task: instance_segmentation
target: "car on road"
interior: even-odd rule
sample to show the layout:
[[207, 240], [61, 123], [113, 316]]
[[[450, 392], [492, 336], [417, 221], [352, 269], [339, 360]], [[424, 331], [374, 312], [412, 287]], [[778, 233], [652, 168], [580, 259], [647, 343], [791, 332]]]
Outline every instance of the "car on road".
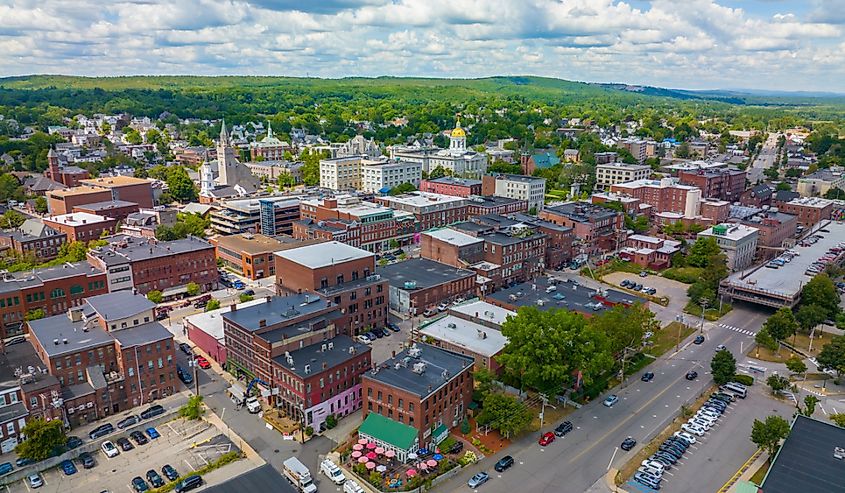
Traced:
[[606, 407], [611, 407], [618, 402], [619, 399], [617, 395], [613, 394], [611, 394], [603, 401], [603, 405]]
[[89, 469], [93, 468], [96, 464], [91, 454], [87, 452], [82, 452], [78, 458], [84, 469]]
[[109, 458], [115, 457], [119, 455], [119, 449], [115, 446], [113, 442], [108, 439], [101, 444], [101, 448], [105, 455]]
[[686, 432], [699, 437], [705, 435], [705, 430], [700, 427], [690, 423], [685, 423], [681, 425], [681, 429]]
[[71, 450], [75, 449], [79, 447], [83, 444], [83, 442], [79, 437], [75, 436], [68, 436], [66, 444], [67, 448]]
[[655, 374], [652, 372], [646, 372], [642, 375], [641, 380], [644, 382], [649, 382], [654, 379]]
[[719, 345], [717, 345], [715, 349], [717, 352], [720, 351], [725, 350], [727, 349], [725, 345], [721, 344]]
[[394, 332], [400, 332], [401, 329], [400, 328], [398, 324], [392, 322], [388, 322], [387, 325], [388, 328]]
[[246, 289], [242, 294], [250, 296], [254, 296], [255, 295], [255, 291], [252, 289]]
[[208, 360], [204, 357], [200, 355], [197, 355], [195, 359], [198, 366], [203, 369], [209, 369], [211, 366]]
[[563, 437], [564, 436], [573, 430], [573, 424], [569, 421], [564, 421], [557, 426], [554, 431], [555, 435], [559, 437]]
[[19, 468], [21, 468], [34, 463], [34, 461], [30, 459], [26, 458], [19, 458], [15, 461], [15, 465]]
[[691, 370], [687, 372], [685, 376], [686, 379], [691, 381], [696, 379], [698, 376], [697, 372], [693, 370]]
[[69, 476], [77, 473], [77, 469], [71, 460], [65, 460], [61, 462], [60, 467], [65, 476]]
[[153, 427], [149, 427], [145, 429], [145, 432], [147, 436], [151, 441], [160, 437], [160, 433]]
[[705, 338], [703, 335], [699, 335], [694, 339], [693, 343], [697, 345], [698, 345], [702, 344], [705, 340]]
[[149, 441], [145, 435], [142, 432], [138, 431], [132, 431], [134, 432], [130, 433], [130, 438], [138, 445], [144, 445], [148, 443]]
[[27, 477], [29, 484], [29, 488], [34, 489], [41, 487], [44, 483], [40, 475], [36, 473], [37, 474], [32, 474]]
[[644, 278], [648, 276], [648, 273], [646, 271], [642, 271], [639, 273], [639, 277]]
[[117, 429], [123, 429], [135, 425], [141, 421], [140, 417], [136, 415], [130, 415], [117, 423]]
[[108, 423], [103, 425], [99, 426], [90, 432], [89, 433], [89, 437], [92, 441], [102, 437], [114, 432], [114, 426], [110, 423]]
[[186, 343], [180, 343], [179, 345], [179, 349], [185, 354], [190, 356], [192, 353], [192, 349], [190, 345]]
[[203, 483], [201, 476], [197, 475], [193, 475], [186, 478], [180, 483], [176, 487], [174, 491], [177, 493], [183, 493], [200, 487]]
[[485, 472], [479, 472], [473, 476], [468, 480], [467, 485], [471, 488], [476, 488], [480, 486], [489, 480], [489, 475]]
[[242, 290], [245, 289], [246, 285], [240, 280], [234, 280], [231, 286], [238, 290]]
[[170, 481], [175, 481], [179, 476], [176, 470], [171, 465], [167, 464], [161, 468], [162, 474]]
[[546, 446], [553, 442], [555, 439], [555, 434], [551, 432], [547, 432], [543, 434], [542, 434], [538, 442], [540, 446]]
[[501, 473], [514, 465], [514, 460], [512, 456], [508, 455], [501, 458], [494, 466], [494, 470]]
[[134, 449], [134, 445], [125, 437], [119, 437], [116, 442], [117, 444], [123, 452], [127, 452], [132, 450]]
[[149, 419], [156, 416], [163, 414], [166, 410], [160, 405], [154, 405], [143, 411], [140, 415], [142, 419]]
[[135, 476], [131, 481], [132, 488], [138, 493], [142, 493], [149, 490], [149, 487], [145, 480], [139, 476]]
[[154, 488], [158, 488], [164, 485], [166, 483], [162, 478], [156, 471], [151, 469], [146, 472], [146, 478], [153, 487]]
[[622, 450], [629, 451], [635, 447], [637, 443], [637, 442], [634, 438], [630, 436], [623, 440], [623, 441], [620, 446]]

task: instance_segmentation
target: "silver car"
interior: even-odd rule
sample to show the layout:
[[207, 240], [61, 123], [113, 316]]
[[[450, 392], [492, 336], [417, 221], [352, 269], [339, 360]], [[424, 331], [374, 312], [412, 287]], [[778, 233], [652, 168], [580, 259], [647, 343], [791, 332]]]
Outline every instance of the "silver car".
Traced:
[[485, 472], [481, 472], [474, 475], [467, 483], [470, 488], [476, 488], [483, 484], [489, 480], [489, 475]]

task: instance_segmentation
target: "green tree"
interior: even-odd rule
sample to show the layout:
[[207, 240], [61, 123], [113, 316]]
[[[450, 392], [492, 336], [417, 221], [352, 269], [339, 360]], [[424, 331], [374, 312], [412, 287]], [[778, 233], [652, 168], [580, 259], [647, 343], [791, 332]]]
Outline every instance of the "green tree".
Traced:
[[186, 292], [188, 296], [195, 296], [200, 293], [201, 288], [198, 283], [193, 282], [189, 282], [186, 286]]
[[804, 416], [811, 417], [814, 413], [816, 405], [820, 402], [819, 398], [814, 395], [807, 395], [804, 399], [805, 408], [800, 411]]
[[759, 345], [768, 349], [771, 351], [777, 351], [779, 347], [778, 341], [774, 339], [767, 329], [764, 327], [756, 334], [755, 338], [755, 342]]
[[466, 435], [466, 434], [470, 433], [471, 430], [469, 422], [467, 418], [465, 417], [462, 421], [460, 430], [462, 434]]
[[35, 198], [34, 207], [35, 211], [41, 214], [44, 214], [48, 212], [48, 204], [46, 198], [43, 196], [39, 196]]
[[483, 404], [483, 409], [477, 418], [479, 423], [483, 425], [488, 425], [502, 434], [507, 437], [517, 434], [523, 430], [530, 424], [532, 417], [530, 410], [514, 396], [497, 392], [490, 392], [485, 398]]
[[396, 196], [405, 193], [416, 191], [417, 189], [411, 182], [407, 182], [396, 186], [390, 189], [388, 193], [392, 196]]
[[6, 202], [9, 200], [22, 200], [24, 197], [23, 189], [17, 179], [13, 175], [6, 173], [0, 173], [0, 202]]
[[716, 384], [723, 385], [731, 381], [736, 373], [736, 361], [731, 352], [725, 349], [723, 349], [716, 352], [711, 361], [711, 373]]
[[807, 370], [807, 366], [799, 356], [794, 355], [786, 361], [786, 365], [787, 369], [793, 373], [798, 374], [804, 374]]
[[779, 375], [774, 374], [768, 377], [767, 381], [767, 385], [771, 388], [773, 394], [777, 394], [784, 390], [788, 389], [790, 386], [790, 382], [786, 377]]
[[157, 290], [153, 290], [149, 292], [148, 292], [146, 296], [148, 299], [154, 303], [158, 304], [162, 302], [163, 300], [163, 296], [161, 291]]
[[825, 310], [827, 318], [833, 318], [839, 311], [839, 306], [840, 299], [835, 285], [831, 279], [826, 273], [822, 272], [814, 277], [804, 285], [801, 294], [801, 305], [817, 305]]
[[823, 322], [828, 318], [827, 310], [823, 307], [813, 304], [803, 304], [803, 302], [795, 314], [795, 317], [801, 329], [809, 333], [814, 328]]
[[791, 309], [786, 307], [782, 307], [769, 317], [763, 325], [763, 328], [777, 341], [781, 341], [794, 334], [798, 327], [798, 323], [795, 318]]
[[25, 320], [28, 321], [36, 320], [44, 318], [46, 315], [44, 308], [36, 308], [27, 312], [25, 316]]
[[180, 166], [172, 166], [167, 169], [166, 177], [166, 181], [169, 190], [169, 194], [176, 200], [183, 202], [189, 202], [197, 199], [198, 196], [196, 187], [184, 167]]
[[817, 361], [820, 367], [824, 370], [833, 370], [837, 372], [837, 375], [841, 375], [845, 370], [845, 335], [833, 336], [829, 343], [823, 346], [817, 357]]
[[209, 300], [205, 307], [204, 311], [207, 312], [214, 310], [219, 309], [221, 304], [219, 300], [215, 299], [211, 299], [213, 300]]
[[242, 303], [248, 302], [253, 300], [255, 296], [244, 293], [239, 294], [239, 301]]
[[789, 191], [792, 189], [791, 185], [787, 182], [780, 182], [775, 186], [776, 191]]
[[711, 237], [704, 237], [696, 240], [696, 241], [690, 248], [686, 259], [688, 265], [703, 268], [708, 266], [713, 256], [719, 255], [721, 251], [715, 239]]
[[674, 151], [674, 156], [680, 159], [687, 159], [691, 156], [689, 144], [686, 142], [682, 142]]
[[599, 332], [604, 334], [608, 341], [610, 351], [614, 354], [621, 354], [626, 347], [639, 348], [644, 335], [646, 331], [656, 332], [660, 327], [654, 313], [640, 303], [630, 307], [618, 305], [591, 318], [588, 323]]
[[445, 169], [441, 166], [437, 166], [436, 168], [429, 173], [428, 179], [431, 180], [444, 177], [448, 175]]
[[194, 395], [188, 398], [188, 402], [179, 409], [180, 416], [190, 420], [197, 420], [204, 414], [205, 410], [203, 404], [203, 395]]
[[65, 446], [67, 439], [62, 420], [58, 419], [47, 421], [41, 418], [36, 418], [27, 422], [21, 432], [27, 439], [16, 446], [15, 450], [19, 457], [25, 458], [37, 462], [53, 456], [56, 451], [61, 451]]
[[840, 427], [845, 428], [845, 413], [837, 413], [835, 414], [828, 415], [833, 423]]
[[20, 227], [26, 219], [23, 215], [15, 210], [10, 209], [3, 213], [1, 221], [0, 219], [0, 224], [3, 228], [14, 229]]
[[772, 415], [767, 417], [764, 422], [755, 419], [752, 426], [751, 441], [759, 447], [764, 449], [769, 453], [770, 461], [773, 459], [779, 447], [780, 442], [788, 436], [790, 431], [789, 423], [784, 419], [776, 415]]
[[135, 145], [141, 144], [143, 141], [143, 139], [138, 131], [134, 129], [129, 127], [124, 127], [124, 138], [127, 143]]

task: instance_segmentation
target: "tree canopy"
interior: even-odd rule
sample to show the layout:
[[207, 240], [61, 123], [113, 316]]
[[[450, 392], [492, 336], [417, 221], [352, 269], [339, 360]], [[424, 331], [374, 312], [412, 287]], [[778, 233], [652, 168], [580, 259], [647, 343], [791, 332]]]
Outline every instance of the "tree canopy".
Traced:
[[845, 371], [845, 336], [839, 335], [832, 337], [831, 341], [823, 346], [817, 357], [818, 364], [823, 369], [835, 370], [839, 376]]
[[484, 399], [482, 411], [478, 417], [478, 424], [487, 425], [496, 430], [506, 437], [517, 434], [523, 430], [531, 423], [532, 417], [530, 410], [514, 396], [498, 392], [489, 392]]
[[21, 432], [27, 439], [19, 443], [15, 448], [16, 453], [21, 457], [37, 462], [48, 458], [63, 450], [66, 444], [67, 440], [62, 420], [58, 419], [46, 421], [42, 418], [36, 418], [28, 421]]
[[755, 419], [752, 426], [751, 441], [759, 447], [765, 449], [769, 454], [770, 458], [773, 458], [779, 447], [780, 441], [784, 439], [789, 435], [790, 429], [789, 423], [782, 417], [775, 415], [770, 415], [763, 421]]
[[736, 373], [736, 360], [730, 351], [724, 349], [716, 352], [711, 361], [711, 373], [716, 384], [723, 385], [731, 381]]
[[815, 305], [825, 310], [826, 318], [833, 318], [839, 311], [839, 306], [840, 298], [835, 285], [831, 279], [826, 273], [822, 272], [812, 278], [803, 288], [801, 294], [801, 305]]

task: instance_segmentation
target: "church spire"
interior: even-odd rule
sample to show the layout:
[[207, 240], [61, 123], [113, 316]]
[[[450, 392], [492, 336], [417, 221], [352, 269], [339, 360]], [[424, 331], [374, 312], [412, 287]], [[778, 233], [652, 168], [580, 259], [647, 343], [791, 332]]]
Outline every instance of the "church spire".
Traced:
[[270, 120], [269, 122], [268, 120], [268, 125], [267, 138], [271, 138], [273, 137], [273, 133]]
[[229, 135], [226, 128], [225, 119], [223, 119], [222, 122], [220, 135], [219, 140], [219, 145], [226, 146], [230, 145], [229, 144]]

